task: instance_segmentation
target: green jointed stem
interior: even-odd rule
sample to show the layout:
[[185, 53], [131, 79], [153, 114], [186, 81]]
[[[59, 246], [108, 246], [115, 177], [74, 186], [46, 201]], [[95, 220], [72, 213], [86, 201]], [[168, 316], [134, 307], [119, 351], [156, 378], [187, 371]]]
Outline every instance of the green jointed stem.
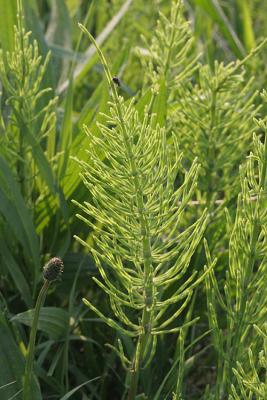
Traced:
[[[127, 161], [126, 171], [122, 162], [123, 174], [128, 171], [125, 177], [131, 188], [131, 201], [128, 191], [126, 195], [127, 214], [131, 215], [134, 208], [134, 221], [126, 221], [117, 214], [126, 208], [121, 205], [120, 200], [94, 187], [101, 182], [95, 175], [102, 174], [112, 187], [113, 174], [120, 163], [116, 158], [111, 175], [92, 151], [92, 157], [95, 163], [91, 174], [87, 169], [87, 163], [79, 163], [86, 172], [83, 176], [85, 183], [95, 198], [96, 207], [87, 203], [83, 205], [75, 202], [81, 209], [103, 222], [108, 218], [107, 226], [102, 238], [96, 239], [100, 249], [92, 250], [85, 241], [77, 237], [80, 242], [92, 251], [105, 284], [95, 281], [109, 296], [116, 315], [122, 324], [126, 324], [130, 329], [125, 329], [111, 318], [107, 318], [88, 301], [83, 301], [108, 324], [123, 333], [136, 338], [135, 350], [131, 360], [126, 360], [126, 369], [130, 366], [128, 400], [134, 400], [137, 394], [140, 369], [146, 366], [152, 360], [156, 342], [155, 335], [177, 331], [180, 327], [169, 330], [165, 329], [183, 310], [189, 300], [188, 296], [205, 275], [190, 285], [190, 280], [173, 294], [173, 298], [165, 301], [157, 301], [157, 286], [164, 286], [179, 280], [186, 270], [193, 252], [199, 242], [207, 221], [205, 211], [199, 221], [187, 231], [186, 235], [192, 235], [192, 241], [189, 247], [180, 243], [180, 239], [175, 240], [171, 237], [177, 229], [180, 214], [184, 209], [184, 203], [194, 189], [199, 166], [194, 160], [182, 186], [180, 190], [174, 190], [173, 185], [176, 172], [179, 168], [181, 158], [175, 136], [173, 140], [175, 145], [175, 159], [171, 167], [170, 156], [167, 146], [165, 133], [152, 127], [153, 123], [150, 119], [151, 107], [155, 99], [155, 93], [153, 92], [140, 133], [140, 142], [133, 144], [134, 131], [140, 121], [132, 106], [126, 112], [103, 54], [95, 40], [85, 27], [80, 25], [81, 30], [86, 33], [96, 48], [104, 69], [112, 94], [112, 107], [111, 111], [112, 125], [118, 127], [116, 134], [105, 127], [100, 127], [104, 135], [109, 135], [115, 148], [123, 148], [122, 153], [113, 155], [113, 148], [99, 139], [109, 158], [120, 156]], [[107, 261], [105, 250], [109, 253], [110, 237], [116, 239], [115, 226], [120, 226], [127, 239], [123, 240], [119, 234], [117, 239], [126, 248], [125, 252], [118, 243], [118, 249], [110, 248], [110, 257], [111, 265], [128, 293], [125, 293], [112, 284], [101, 265], [101, 261]], [[142, 310], [138, 323], [130, 321], [121, 306], [125, 304], [136, 310]], [[179, 310], [166, 320], [162, 321], [163, 314], [170, 305], [183, 299], [184, 301]], [[159, 158], [159, 165], [155, 164], [154, 156], [149, 150], [152, 142], [146, 138], [153, 128], [153, 138]], [[123, 270], [123, 255], [132, 261], [139, 270], [130, 274], [127, 269]], [[147, 186], [147, 179], [153, 179], [152, 174], [153, 165], [156, 165], [157, 185], [153, 183], [155, 187]], [[167, 243], [160, 244], [159, 236], [161, 231], [168, 232]], [[102, 199], [106, 204], [107, 198], [114, 202], [114, 209], [106, 209]], [[134, 228], [133, 243], [128, 243], [128, 230]], [[174, 261], [174, 256], [180, 252], [181, 246], [184, 250], [182, 258]], [[118, 353], [124, 365], [126, 357], [120, 349]], [[173, 266], [165, 271], [163, 266], [172, 260]], [[148, 153], [140, 152], [142, 145], [148, 145]], [[183, 199], [180, 207], [176, 208], [176, 201], [178, 203], [181, 195]], [[114, 181], [115, 194], [119, 181]], [[85, 222], [89, 222], [83, 216], [77, 215]], [[121, 248], [122, 257], [116, 255]], [[153, 204], [156, 200], [158, 204], [156, 210]], [[138, 248], [138, 258], [133, 247]], [[176, 250], [171, 246], [177, 241]], [[92, 134], [92, 144], [96, 144]], [[152, 261], [152, 249], [155, 254]], [[107, 214], [114, 215], [112, 219]], [[146, 161], [144, 166], [141, 160]], [[135, 115], [130, 115], [133, 110]]]
[[167, 77], [167, 75], [169, 67], [171, 57], [172, 49], [175, 37], [175, 29], [177, 28], [176, 26], [178, 19], [179, 14], [181, 7], [181, 1], [178, 1], [175, 7], [174, 20], [174, 21], [171, 34], [169, 46], [168, 50], [167, 57], [164, 70], [164, 76]]
[[45, 280], [37, 298], [36, 304], [34, 312], [34, 316], [30, 334], [30, 338], [29, 345], [27, 351], [25, 371], [24, 377], [23, 388], [23, 400], [29, 400], [29, 395], [30, 391], [32, 374], [34, 355], [35, 344], [37, 329], [38, 322], [40, 310], [45, 300], [46, 294], [51, 281]]
[[[238, 358], [238, 346], [242, 336], [245, 327], [244, 326], [245, 311], [247, 300], [247, 293], [246, 288], [250, 281], [253, 273], [253, 270], [256, 259], [256, 253], [255, 251], [260, 232], [260, 227], [257, 215], [254, 215], [253, 227], [252, 232], [250, 243], [250, 252], [247, 264], [247, 273], [245, 281], [243, 283], [243, 290], [244, 296], [242, 296], [238, 313], [237, 328], [234, 337], [233, 343], [232, 356], [230, 359], [229, 372], [231, 373], [233, 367], [236, 367], [236, 362]], [[267, 132], [265, 132], [264, 151], [264, 159], [259, 181], [259, 186], [260, 190], [265, 191], [265, 186], [267, 167], [267, 138], [266, 136]], [[261, 191], [258, 196], [258, 201], [260, 201]]]
[[142, 187], [138, 173], [138, 169], [135, 161], [124, 120], [120, 105], [120, 102], [115, 84], [113, 80], [104, 56], [93, 36], [88, 32], [86, 28], [80, 25], [81, 29], [87, 34], [95, 46], [104, 68], [107, 78], [107, 79], [112, 91], [112, 95], [114, 99], [117, 113], [121, 124], [124, 143], [130, 163], [134, 184], [137, 195], [137, 206], [140, 224], [140, 233], [142, 240], [142, 246], [144, 269], [143, 273], [144, 285], [144, 290], [145, 306], [142, 313], [141, 326], [141, 332], [138, 340], [132, 365], [131, 379], [128, 397], [129, 400], [135, 399], [138, 385], [139, 372], [142, 364], [144, 354], [151, 332], [150, 324], [153, 300], [152, 263], [150, 235], [146, 216], [144, 210], [144, 204], [142, 191]]
[[185, 341], [185, 334], [184, 329], [181, 329], [179, 339], [179, 365], [177, 382], [176, 387], [175, 396], [175, 400], [182, 400], [182, 393], [183, 383], [185, 363], [185, 351], [184, 347]]

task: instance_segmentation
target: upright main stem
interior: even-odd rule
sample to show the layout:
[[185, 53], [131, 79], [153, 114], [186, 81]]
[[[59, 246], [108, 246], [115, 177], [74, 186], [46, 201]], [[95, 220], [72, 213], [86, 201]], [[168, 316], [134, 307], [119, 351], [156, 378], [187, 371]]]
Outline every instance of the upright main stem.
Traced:
[[108, 70], [108, 76], [116, 106], [119, 119], [122, 127], [123, 137], [132, 172], [136, 194], [137, 207], [140, 223], [140, 232], [142, 240], [142, 248], [144, 268], [144, 285], [143, 292], [145, 304], [142, 314], [141, 325], [141, 333], [138, 338], [134, 357], [132, 367], [130, 386], [128, 394], [128, 400], [134, 400], [137, 392], [140, 369], [147, 343], [149, 339], [151, 332], [150, 324], [153, 300], [153, 276], [151, 248], [149, 228], [144, 210], [144, 203], [141, 183], [131, 145], [121, 110], [117, 91]]
[[149, 227], [144, 209], [144, 202], [141, 183], [135, 159], [122, 112], [119, 97], [105, 58], [93, 36], [88, 32], [86, 28], [80, 25], [81, 29], [87, 34], [97, 50], [105, 71], [109, 85], [110, 85], [118, 117], [122, 130], [123, 139], [129, 161], [136, 193], [136, 200], [140, 225], [140, 234], [142, 242], [143, 273], [144, 283], [143, 289], [144, 305], [140, 327], [140, 331], [132, 364], [132, 369], [130, 386], [128, 394], [128, 400], [134, 400], [136, 396], [138, 385], [139, 373], [147, 343], [151, 334], [151, 325], [150, 325], [153, 303], [153, 274], [151, 248]]
[[214, 210], [214, 203], [215, 199], [213, 195], [214, 191], [213, 182], [214, 182], [213, 178], [214, 170], [214, 162], [215, 158], [214, 149], [215, 144], [214, 143], [214, 129], [216, 122], [216, 111], [217, 93], [217, 89], [213, 87], [212, 92], [212, 98], [210, 112], [210, 125], [208, 135], [208, 159], [209, 165], [208, 174], [208, 183], [207, 204], [209, 211], [211, 215]]
[[28, 347], [27, 351], [24, 377], [23, 386], [23, 400], [29, 400], [29, 396], [31, 384], [32, 371], [33, 367], [34, 354], [35, 344], [37, 329], [38, 322], [40, 310], [44, 302], [48, 288], [50, 284], [49, 280], [45, 280], [43, 285], [40, 291], [37, 299], [35, 308], [33, 321], [30, 334], [30, 338]]
[[[142, 240], [142, 248], [144, 267], [144, 287], [143, 292], [145, 304], [142, 314], [141, 325], [141, 333], [138, 339], [132, 366], [131, 381], [128, 396], [128, 400], [134, 400], [137, 392], [140, 368], [142, 363], [143, 357], [146, 347], [147, 342], [150, 336], [150, 325], [152, 305], [153, 301], [152, 266], [152, 261], [149, 229], [146, 216], [144, 212], [144, 204], [141, 184], [132, 150], [121, 113], [120, 107], [118, 107], [118, 113], [123, 129], [123, 134], [126, 148], [130, 162], [132, 172], [137, 196], [137, 205], [140, 222], [140, 232]], [[115, 91], [115, 97], [117, 94]]]

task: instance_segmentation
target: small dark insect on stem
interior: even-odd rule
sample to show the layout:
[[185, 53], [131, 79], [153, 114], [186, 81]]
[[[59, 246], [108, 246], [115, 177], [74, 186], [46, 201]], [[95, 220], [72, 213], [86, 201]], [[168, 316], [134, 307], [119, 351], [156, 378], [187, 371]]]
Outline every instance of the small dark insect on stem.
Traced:
[[118, 77], [114, 76], [112, 79], [112, 80], [119, 88], [121, 85], [120, 81]]

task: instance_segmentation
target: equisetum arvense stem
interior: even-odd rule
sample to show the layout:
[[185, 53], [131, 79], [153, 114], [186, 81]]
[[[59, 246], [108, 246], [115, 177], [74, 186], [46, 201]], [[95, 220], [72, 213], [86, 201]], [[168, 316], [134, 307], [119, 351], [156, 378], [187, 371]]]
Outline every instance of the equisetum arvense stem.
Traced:
[[134, 358], [132, 363], [131, 380], [128, 395], [128, 400], [133, 400], [135, 398], [137, 390], [139, 373], [142, 362], [144, 352], [151, 333], [150, 330], [150, 324], [152, 308], [153, 287], [152, 262], [150, 238], [149, 229], [146, 216], [144, 211], [144, 207], [142, 191], [142, 187], [135, 160], [127, 132], [120, 105], [120, 101], [118, 95], [115, 83], [114, 83], [105, 58], [92, 35], [87, 30], [84, 26], [80, 25], [80, 28], [87, 34], [94, 45], [97, 51], [102, 63], [112, 92], [112, 96], [114, 100], [117, 113], [121, 124], [124, 142], [131, 168], [135, 189], [137, 194], [136, 198], [140, 224], [140, 233], [142, 240], [142, 246], [144, 269], [144, 293], [145, 305], [142, 313], [141, 326], [141, 331], [137, 343]]

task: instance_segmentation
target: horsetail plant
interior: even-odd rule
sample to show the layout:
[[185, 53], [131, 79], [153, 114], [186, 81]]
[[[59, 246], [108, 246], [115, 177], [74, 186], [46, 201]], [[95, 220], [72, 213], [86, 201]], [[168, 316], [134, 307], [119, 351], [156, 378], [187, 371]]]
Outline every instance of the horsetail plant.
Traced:
[[[94, 258], [102, 279], [92, 278], [96, 283], [109, 297], [111, 307], [115, 318], [108, 318], [86, 298], [83, 302], [100, 317], [106, 324], [134, 340], [135, 350], [130, 359], [125, 354], [122, 341], [118, 340], [118, 348], [114, 348], [124, 367], [129, 370], [131, 376], [128, 395], [129, 400], [135, 399], [141, 368], [145, 368], [152, 360], [156, 350], [158, 335], [179, 332], [183, 326], [191, 326], [198, 318], [178, 326], [176, 321], [190, 301], [194, 287], [198, 286], [213, 266], [199, 276], [197, 270], [186, 276], [192, 255], [201, 239], [207, 223], [207, 214], [205, 210], [200, 218], [182, 231], [179, 225], [189, 200], [192, 196], [196, 186], [199, 165], [195, 159], [187, 172], [183, 167], [182, 158], [175, 135], [167, 138], [166, 129], [152, 126], [154, 117], [150, 115], [150, 105], [141, 120], [133, 100], [127, 105], [119, 95], [106, 61], [95, 40], [84, 26], [80, 26], [94, 44], [104, 68], [111, 91], [110, 114], [105, 116], [105, 123], [98, 124], [100, 137], [93, 136], [85, 126], [84, 130], [90, 139], [91, 146], [88, 150], [89, 162], [77, 160], [82, 169], [82, 178], [92, 197], [92, 202], [75, 203], [86, 216], [78, 214], [78, 217], [94, 230], [94, 248], [76, 235], [77, 240], [89, 249]], [[171, 315], [168, 314], [172, 305], [181, 303]], [[166, 298], [166, 292], [172, 288], [172, 295]], [[176, 186], [177, 176], [183, 182]]]
[[[41, 56], [37, 40], [32, 39], [32, 34], [26, 30], [22, 4], [22, 0], [17, 0], [17, 24], [14, 28], [14, 49], [7, 51], [0, 49], [0, 78], [4, 101], [1, 103], [2, 123], [0, 129], [0, 155], [1, 165], [8, 163], [10, 175], [9, 181], [14, 179], [14, 185], [18, 188], [18, 192], [14, 196], [19, 204], [19, 211], [23, 213], [21, 207], [25, 206], [24, 213], [28, 215], [29, 221], [23, 223], [22, 232], [29, 230], [31, 236], [29, 239], [24, 233], [16, 234], [21, 231], [15, 221], [12, 238], [7, 241], [16, 260], [22, 267], [25, 275], [30, 272], [31, 276], [28, 280], [32, 287], [33, 297], [35, 297], [36, 290], [39, 279], [41, 244], [45, 242], [43, 235], [49, 220], [42, 212], [43, 206], [49, 202], [54, 202], [53, 214], [57, 209], [57, 205], [61, 204], [60, 210], [64, 215], [66, 208], [63, 192], [60, 187], [61, 182], [56, 181], [55, 168], [59, 169], [60, 164], [56, 163], [60, 153], [57, 148], [56, 131], [56, 113], [57, 97], [54, 97], [52, 89], [46, 86], [46, 74], [50, 58], [50, 52], [45, 57]], [[5, 222], [4, 231], [12, 232], [6, 211], [2, 209], [1, 214]], [[23, 297], [26, 297], [26, 280], [22, 274], [22, 278], [25, 283], [19, 287]], [[53, 252], [54, 238], [49, 243], [48, 253]], [[54, 229], [55, 238], [58, 230]], [[27, 304], [31, 306], [31, 299]], [[41, 236], [40, 242], [37, 234]]]
[[[255, 78], [247, 78], [247, 73], [244, 67], [249, 60], [262, 49], [266, 42], [264, 41], [242, 60], [225, 65], [215, 61], [213, 67], [196, 61], [200, 58], [196, 53], [194, 43], [194, 37], [190, 29], [190, 24], [183, 16], [183, 1], [173, 1], [169, 18], [160, 12], [157, 26], [150, 44], [146, 43], [147, 52], [145, 61], [147, 80], [152, 82], [154, 87], [160, 86], [161, 90], [166, 92], [164, 100], [167, 102], [165, 124], [167, 130], [175, 132], [180, 148], [184, 155], [184, 161], [190, 165], [196, 157], [201, 164], [197, 194], [197, 200], [193, 204], [200, 205], [205, 204], [211, 216], [210, 223], [214, 221], [214, 211], [222, 219], [224, 206], [235, 200], [240, 189], [240, 185], [238, 177], [238, 167], [249, 150], [253, 127], [253, 119], [261, 107], [254, 104], [258, 93], [255, 89]], [[210, 227], [207, 234], [212, 251], [215, 245], [220, 248], [222, 242], [217, 240], [219, 235], [217, 225], [213, 223], [217, 232], [212, 232]], [[194, 145], [192, 145], [192, 131], [194, 140]], [[199, 207], [201, 213], [203, 208]]]
[[169, 19], [160, 11], [159, 16], [154, 34], [150, 44], [144, 37], [143, 40], [147, 51], [141, 59], [145, 70], [145, 81], [151, 82], [154, 87], [164, 79], [165, 84], [169, 95], [173, 93], [173, 89], [185, 82], [187, 78], [191, 78], [197, 67], [197, 60], [198, 56], [195, 56], [193, 46], [194, 42], [194, 38], [190, 28], [190, 22], [186, 21], [183, 15], [183, 0], [177, 0], [172, 2]]
[[[266, 319], [267, 293], [266, 278], [267, 274], [266, 265], [266, 238], [267, 220], [266, 201], [267, 145], [267, 119], [257, 119], [256, 122], [264, 137], [263, 139], [255, 134], [253, 139], [254, 149], [248, 158], [246, 165], [240, 169], [240, 173], [242, 190], [238, 198], [237, 210], [234, 224], [231, 228], [232, 232], [230, 239], [229, 252], [229, 268], [226, 273], [224, 288], [225, 296], [221, 294], [213, 271], [206, 277], [209, 319], [213, 333], [214, 345], [218, 353], [218, 367], [215, 400], [219, 399], [225, 394], [231, 394], [231, 389], [238, 364], [242, 363], [244, 356], [253, 336], [253, 324], [257, 324], [260, 330]], [[226, 312], [226, 336], [223, 335], [222, 329], [219, 325], [216, 309], [218, 305]], [[262, 95], [263, 99], [267, 102], [267, 95], [265, 90]], [[207, 251], [208, 259], [211, 264], [209, 252]]]
[[30, 400], [30, 393], [32, 385], [32, 375], [34, 356], [36, 335], [40, 310], [44, 303], [48, 289], [51, 283], [56, 280], [59, 279], [63, 271], [63, 264], [62, 260], [58, 257], [54, 257], [44, 266], [43, 271], [43, 276], [44, 280], [43, 285], [40, 291], [36, 302], [30, 334], [30, 338], [28, 347], [26, 355], [26, 359], [25, 370], [23, 381], [23, 400]]
[[[224, 206], [237, 197], [240, 187], [238, 172], [239, 166], [250, 149], [251, 140], [253, 129], [253, 119], [257, 114], [261, 106], [254, 104], [259, 93], [255, 88], [255, 77], [249, 77], [245, 68], [246, 63], [264, 48], [267, 41], [264, 40], [243, 59], [225, 65], [215, 60], [213, 67], [206, 65], [199, 65], [195, 78], [183, 85], [177, 88], [178, 93], [172, 107], [170, 118], [173, 130], [177, 131], [181, 148], [187, 161], [191, 163], [194, 158], [198, 157], [201, 167], [199, 179], [198, 203], [205, 203], [212, 213], [218, 204]], [[194, 132], [194, 146], [192, 146], [192, 132]]]
[[258, 334], [260, 338], [262, 343], [262, 347], [258, 355], [257, 360], [254, 359], [254, 353], [251, 347], [249, 348], [248, 353], [248, 367], [244, 368], [240, 363], [237, 363], [237, 367], [232, 370], [236, 378], [237, 383], [235, 387], [232, 383], [231, 388], [232, 395], [229, 396], [229, 400], [250, 400], [254, 398], [258, 400], [265, 400], [267, 397], [267, 328], [266, 322], [261, 330], [256, 324], [254, 327]]
[[[17, 0], [18, 14], [18, 25], [14, 27], [14, 50], [10, 52], [0, 51], [0, 79], [7, 99], [6, 104], [12, 114], [12, 124], [4, 125], [4, 134], [0, 136], [3, 144], [1, 151], [6, 157], [16, 161], [17, 179], [20, 185], [21, 192], [28, 207], [32, 209], [35, 199], [36, 187], [46, 191], [46, 185], [53, 193], [55, 189], [54, 179], [48, 164], [48, 159], [52, 161], [55, 156], [55, 130], [56, 118], [55, 107], [57, 103], [57, 97], [50, 97], [51, 88], [42, 87], [50, 57], [50, 53], [43, 59], [39, 52], [37, 40], [31, 41], [31, 32], [26, 32], [24, 25], [24, 20], [21, 0]], [[47, 153], [45, 157], [42, 153], [43, 141], [47, 141]], [[38, 166], [43, 180], [36, 176], [36, 166]], [[46, 96], [52, 98], [46, 100]]]
[[[169, 129], [177, 133], [180, 147], [184, 154], [184, 159], [190, 163], [197, 157], [201, 165], [199, 180], [199, 203], [206, 203], [211, 212], [216, 201], [220, 202], [221, 188], [224, 187], [225, 203], [237, 195], [240, 187], [236, 171], [248, 151], [253, 128], [253, 119], [259, 110], [260, 106], [253, 105], [258, 93], [255, 89], [255, 80], [252, 76], [249, 80], [244, 65], [266, 45], [266, 39], [243, 59], [226, 65], [215, 61], [213, 66], [196, 62], [200, 57], [196, 53], [194, 46], [194, 37], [190, 29], [190, 24], [183, 16], [183, 1], [173, 1], [169, 19], [160, 11], [158, 22], [151, 43], [145, 41], [147, 52], [143, 55], [147, 80], [152, 82], [154, 87], [164, 81], [168, 95], [168, 114], [166, 123]], [[192, 132], [194, 132], [194, 146], [192, 146]]]
[[[197, 83], [189, 83], [180, 90], [179, 100], [175, 102], [171, 116], [173, 127], [179, 134], [179, 142], [187, 160], [191, 162], [197, 156], [201, 164], [201, 169], [199, 179], [199, 201], [206, 203], [212, 212], [217, 201], [224, 197], [224, 204], [238, 195], [240, 187], [238, 176], [238, 167], [248, 151], [253, 129], [253, 118], [257, 113], [259, 108], [253, 104], [258, 93], [254, 89], [254, 78], [246, 79], [245, 70], [241, 68], [243, 62], [232, 63], [226, 66], [215, 61], [214, 72], [209, 65], [199, 66]], [[192, 147], [192, 132], [194, 132], [195, 145]], [[223, 195], [220, 188], [224, 190]]]

